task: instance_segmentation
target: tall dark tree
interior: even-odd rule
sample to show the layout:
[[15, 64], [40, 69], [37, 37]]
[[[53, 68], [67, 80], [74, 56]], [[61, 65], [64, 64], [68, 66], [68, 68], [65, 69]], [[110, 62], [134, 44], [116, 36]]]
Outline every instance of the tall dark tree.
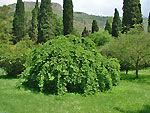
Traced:
[[93, 20], [92, 25], [92, 33], [100, 31], [99, 30], [99, 28], [96, 20]]
[[25, 15], [24, 2], [23, 4], [22, 0], [17, 0], [16, 8], [14, 16], [13, 25], [13, 35], [15, 36], [14, 43], [16, 43], [22, 39], [24, 37], [25, 33]]
[[89, 31], [85, 28], [87, 27], [85, 27], [82, 33], [82, 37], [85, 37], [89, 36]]
[[148, 32], [150, 32], [150, 14], [149, 12], [148, 24]]
[[122, 21], [125, 32], [127, 30], [129, 30], [129, 29], [134, 27], [134, 24], [141, 24], [143, 21], [141, 10], [141, 5], [140, 0], [124, 0], [123, 5], [123, 23]]
[[105, 27], [105, 31], [108, 31], [110, 35], [112, 32], [112, 30], [110, 22], [107, 20], [106, 23]]
[[53, 19], [53, 14], [51, 4], [51, 0], [41, 0], [41, 3], [39, 11], [38, 20], [38, 38], [37, 42], [40, 43], [44, 43], [48, 40], [52, 39], [54, 36], [54, 29], [53, 22], [54, 24]]
[[63, 21], [64, 31], [64, 35], [70, 34], [73, 33], [73, 5], [72, 0], [63, 0]]
[[38, 13], [39, 9], [38, 5], [39, 7], [38, 0], [36, 0], [35, 8], [32, 10], [32, 16], [31, 25], [32, 23], [30, 34], [29, 34], [31, 38], [31, 40], [36, 42], [37, 41], [38, 33]]
[[120, 32], [122, 27], [121, 22], [119, 15], [119, 13], [117, 9], [115, 7], [115, 11], [112, 25], [112, 36], [117, 37], [119, 36], [119, 32]]

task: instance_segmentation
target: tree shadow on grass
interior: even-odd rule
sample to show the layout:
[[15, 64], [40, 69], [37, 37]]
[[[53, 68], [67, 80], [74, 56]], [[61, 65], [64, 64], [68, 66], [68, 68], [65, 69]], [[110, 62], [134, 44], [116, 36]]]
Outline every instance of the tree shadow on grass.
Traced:
[[127, 74], [121, 74], [121, 80], [123, 80], [136, 83], [145, 83], [150, 84], [150, 75], [139, 75], [139, 78], [135, 78], [135, 74], [131, 74], [125, 75]]
[[18, 77], [13, 76], [1, 75], [0, 74], [0, 79], [17, 79]]
[[118, 107], [113, 108], [121, 113], [150, 113], [150, 105], [145, 105], [144, 104], [143, 109], [136, 111], [130, 111], [122, 109]]

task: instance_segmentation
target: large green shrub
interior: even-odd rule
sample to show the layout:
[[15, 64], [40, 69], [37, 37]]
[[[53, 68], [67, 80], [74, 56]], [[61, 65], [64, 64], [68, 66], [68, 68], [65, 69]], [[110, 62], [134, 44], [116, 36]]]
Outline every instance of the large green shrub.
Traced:
[[113, 40], [113, 37], [106, 31], [98, 31], [100, 32], [96, 32], [92, 34], [91, 34], [90, 38], [93, 40], [97, 47], [98, 46], [102, 46], [109, 42]]
[[[22, 84], [26, 85], [29, 87], [36, 88], [40, 90], [41, 91], [58, 94], [63, 94], [66, 92], [74, 92], [88, 94], [93, 94], [99, 91], [104, 91], [110, 89], [112, 86], [112, 79], [115, 85], [118, 83], [119, 73], [119, 64], [113, 60], [113, 61], [107, 59], [100, 55], [97, 51], [93, 42], [91, 39], [87, 38], [79, 38], [75, 36], [69, 35], [65, 36], [61, 36], [57, 37], [54, 39], [49, 41], [42, 46], [42, 48], [37, 49], [33, 50], [26, 63], [26, 70], [21, 74], [22, 80]], [[116, 68], [117, 66], [117, 70], [113, 72], [112, 70]], [[108, 62], [112, 65], [107, 65], [106, 61], [107, 62]], [[113, 68], [113, 64], [115, 65]], [[117, 81], [114, 80], [117, 79]]]
[[5, 43], [0, 44], [0, 68], [2, 68], [7, 72], [7, 76], [10, 77], [17, 77], [17, 75], [21, 73], [25, 68], [23, 64], [25, 63], [26, 59], [26, 58], [31, 51], [32, 45], [33, 47], [32, 43], [33, 45], [32, 41], [21, 41], [19, 42], [15, 45], [7, 44], [3, 44]]

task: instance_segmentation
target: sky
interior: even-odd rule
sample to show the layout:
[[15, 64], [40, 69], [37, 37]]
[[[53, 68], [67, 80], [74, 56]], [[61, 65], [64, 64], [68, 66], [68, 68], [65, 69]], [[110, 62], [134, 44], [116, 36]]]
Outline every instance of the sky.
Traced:
[[[74, 7], [74, 11], [79, 12], [84, 12], [90, 14], [102, 16], [113, 16], [114, 14], [114, 10], [116, 7], [119, 11], [121, 17], [122, 15], [122, 10], [123, 4], [123, 0], [73, 0]], [[141, 0], [142, 8], [142, 13], [144, 17], [148, 17], [148, 15], [150, 11], [150, 0]], [[0, 0], [0, 6], [10, 4], [15, 3], [18, 1], [16, 0]], [[52, 2], [59, 3], [62, 5], [63, 4], [63, 0], [51, 0]], [[37, 1], [35, 0], [22, 0], [25, 1]]]

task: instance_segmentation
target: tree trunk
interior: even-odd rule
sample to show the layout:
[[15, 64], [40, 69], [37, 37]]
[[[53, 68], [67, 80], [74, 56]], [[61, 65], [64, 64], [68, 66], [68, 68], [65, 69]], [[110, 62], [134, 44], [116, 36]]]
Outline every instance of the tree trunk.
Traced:
[[128, 74], [128, 70], [126, 70], [126, 76]]
[[140, 77], [138, 76], [139, 68], [139, 61], [137, 59], [136, 66], [136, 78]]

